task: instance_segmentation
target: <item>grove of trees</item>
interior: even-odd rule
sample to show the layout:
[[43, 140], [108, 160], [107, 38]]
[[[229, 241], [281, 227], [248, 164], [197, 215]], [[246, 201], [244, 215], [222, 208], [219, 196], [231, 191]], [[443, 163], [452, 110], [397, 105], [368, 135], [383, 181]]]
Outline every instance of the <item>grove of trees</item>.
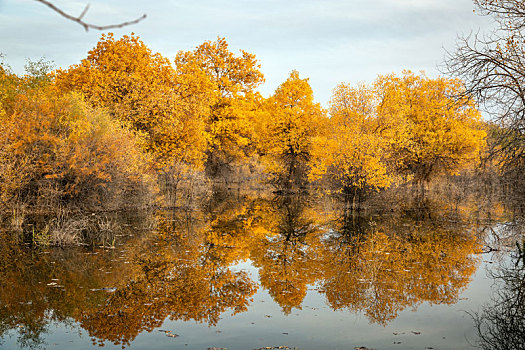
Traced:
[[377, 191], [396, 185], [412, 182], [422, 190], [427, 182], [438, 175], [455, 174], [477, 163], [485, 149], [486, 127], [472, 98], [466, 95], [461, 80], [440, 77], [433, 79], [406, 71], [400, 77], [393, 74], [380, 76], [370, 85], [361, 84], [355, 87], [342, 83], [335, 88], [328, 110], [315, 102], [310, 82], [295, 71], [266, 99], [255, 89], [265, 81], [255, 55], [242, 51], [238, 54], [231, 52], [224, 38], [205, 42], [191, 51], [179, 52], [173, 60], [153, 52], [134, 34], [117, 38], [112, 33], [103, 35], [97, 44], [80, 63], [67, 68], [50, 71], [45, 62], [30, 63], [26, 76], [16, 76], [3, 64], [0, 70], [0, 178], [0, 198], [3, 211], [38, 211], [51, 212], [57, 208], [97, 210], [117, 209], [137, 203], [158, 203], [167, 184], [176, 192], [178, 183], [204, 173], [211, 182], [265, 178], [280, 191], [296, 192], [312, 185], [342, 194], [354, 202], [370, 191]]

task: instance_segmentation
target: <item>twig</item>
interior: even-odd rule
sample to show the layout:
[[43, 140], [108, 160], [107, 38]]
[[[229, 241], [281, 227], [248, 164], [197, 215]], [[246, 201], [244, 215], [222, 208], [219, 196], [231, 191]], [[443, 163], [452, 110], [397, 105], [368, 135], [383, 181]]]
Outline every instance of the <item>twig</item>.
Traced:
[[98, 25], [87, 23], [82, 20], [89, 8], [89, 4], [85, 7], [81, 14], [77, 17], [71, 15], [65, 12], [59, 8], [51, 2], [46, 0], [34, 0], [47, 6], [62, 16], [81, 25], [87, 32], [89, 29], [102, 30], [120, 28], [130, 25], [135, 24], [141, 21], [146, 18], [146, 14], [144, 14], [140, 17], [134, 20], [120, 23], [116, 24], [104, 25]]

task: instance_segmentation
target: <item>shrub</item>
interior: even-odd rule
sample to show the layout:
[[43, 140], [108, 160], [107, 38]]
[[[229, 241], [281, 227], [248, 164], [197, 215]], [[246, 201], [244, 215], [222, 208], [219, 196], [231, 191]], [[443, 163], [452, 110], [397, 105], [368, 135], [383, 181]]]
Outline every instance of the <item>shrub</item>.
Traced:
[[53, 211], [57, 207], [68, 207], [87, 210], [101, 210], [116, 209], [125, 203], [129, 203], [130, 196], [143, 192], [149, 179], [145, 176], [145, 160], [140, 150], [138, 137], [108, 116], [104, 111], [91, 108], [85, 103], [80, 95], [72, 93], [59, 94], [52, 85], [39, 86], [35, 88], [24, 88], [23, 83], [18, 83], [17, 95], [10, 99], [1, 101], [5, 114], [0, 117], [0, 202], [4, 208], [22, 204], [31, 210]]

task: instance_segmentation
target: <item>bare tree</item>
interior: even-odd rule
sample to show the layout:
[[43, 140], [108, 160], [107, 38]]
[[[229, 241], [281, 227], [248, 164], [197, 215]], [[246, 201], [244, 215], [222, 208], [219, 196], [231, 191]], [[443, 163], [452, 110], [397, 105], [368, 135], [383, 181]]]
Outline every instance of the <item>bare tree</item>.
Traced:
[[97, 25], [85, 22], [83, 19], [89, 9], [89, 5], [88, 3], [82, 12], [79, 16], [74, 16], [67, 13], [61, 9], [51, 2], [46, 0], [34, 0], [47, 6], [62, 16], [81, 25], [87, 32], [90, 29], [100, 30], [104, 30], [118, 28], [138, 23], [139, 22], [146, 18], [146, 14], [144, 14], [140, 17], [136, 19], [129, 21], [119, 23], [115, 24], [105, 25]]
[[525, 2], [518, 0], [474, 0], [474, 3], [477, 8], [479, 13], [482, 15], [492, 16], [499, 24], [510, 29], [519, 30], [525, 28]]
[[505, 169], [519, 177], [525, 167], [525, 2], [521, 0], [474, 0], [474, 4], [481, 15], [491, 16], [495, 21], [496, 26], [494, 30], [488, 33], [472, 33], [467, 36], [460, 37], [455, 51], [447, 55], [445, 71], [450, 74], [464, 80], [466, 85], [466, 92], [477, 100], [485, 109], [499, 127], [492, 129], [497, 142], [491, 153], [497, 155]]

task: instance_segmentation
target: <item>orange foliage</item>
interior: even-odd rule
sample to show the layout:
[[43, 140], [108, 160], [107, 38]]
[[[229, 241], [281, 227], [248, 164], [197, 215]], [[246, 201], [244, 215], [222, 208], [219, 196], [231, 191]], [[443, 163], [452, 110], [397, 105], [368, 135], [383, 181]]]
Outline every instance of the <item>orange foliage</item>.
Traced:
[[111, 201], [124, 196], [143, 185], [144, 177], [144, 159], [136, 147], [137, 141], [133, 135], [113, 121], [104, 113], [87, 106], [77, 94], [61, 94], [54, 88], [49, 86], [25, 91], [16, 95], [8, 107], [9, 114], [4, 117], [0, 126], [0, 133], [5, 136], [0, 140], [0, 198], [3, 204], [18, 202], [31, 205], [38, 204], [51, 209], [61, 203], [73, 201], [82, 206], [108, 207], [118, 204]]
[[292, 182], [300, 186], [305, 185], [313, 149], [319, 137], [325, 132], [328, 121], [320, 104], [314, 102], [312, 90], [307, 79], [300, 79], [298, 71], [292, 71], [288, 79], [277, 88], [274, 94], [266, 102], [264, 112], [260, 114], [259, 127], [259, 147], [267, 172], [271, 174], [273, 180], [280, 185], [289, 186]]
[[211, 97], [211, 83], [203, 71], [196, 66], [192, 65], [176, 71], [167, 59], [157, 53], [153, 54], [137, 36], [124, 36], [117, 41], [111, 33], [102, 36], [97, 45], [79, 65], [75, 65], [66, 70], [57, 71], [56, 82], [58, 87], [63, 90], [75, 89], [86, 95], [94, 105], [107, 107], [112, 116], [146, 137], [145, 149], [154, 155], [156, 168], [165, 168], [181, 163], [199, 167], [203, 163], [205, 142], [203, 131], [204, 124], [202, 116], [206, 111]]
[[264, 81], [263, 75], [259, 70], [260, 66], [254, 55], [241, 50], [241, 56], [235, 56], [228, 48], [228, 44], [224, 38], [218, 38], [216, 42], [206, 41], [191, 52], [179, 52], [176, 59], [177, 69], [185, 69], [189, 65], [197, 65], [204, 71], [209, 79], [213, 82], [215, 99], [209, 104], [209, 111], [206, 118], [207, 157], [207, 173], [215, 177], [222, 172], [224, 168], [236, 161], [245, 159], [253, 150], [252, 139], [254, 135], [254, 120], [260, 97], [254, 90]]

